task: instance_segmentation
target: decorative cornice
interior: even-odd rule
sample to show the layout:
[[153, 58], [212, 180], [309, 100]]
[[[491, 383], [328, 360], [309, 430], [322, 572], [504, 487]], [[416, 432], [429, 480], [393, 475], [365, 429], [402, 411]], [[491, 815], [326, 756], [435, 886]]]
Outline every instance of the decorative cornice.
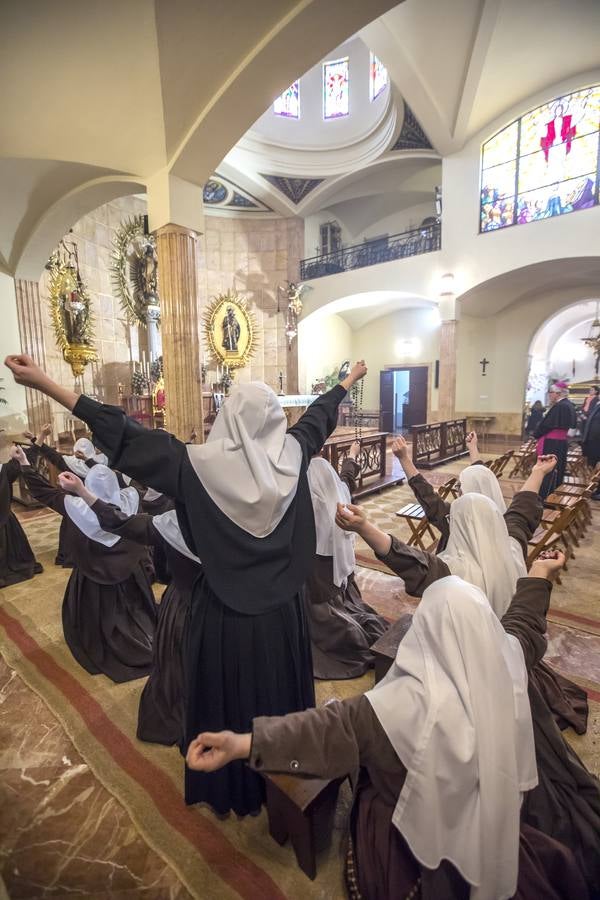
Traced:
[[205, 184], [203, 190], [203, 203], [208, 210], [238, 210], [248, 212], [272, 212], [271, 208], [243, 188], [216, 172]]

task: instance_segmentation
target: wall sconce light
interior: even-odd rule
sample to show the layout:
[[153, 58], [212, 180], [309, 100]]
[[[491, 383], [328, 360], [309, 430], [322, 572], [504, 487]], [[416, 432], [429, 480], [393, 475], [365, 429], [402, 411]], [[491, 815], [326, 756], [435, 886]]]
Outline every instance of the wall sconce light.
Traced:
[[446, 273], [441, 277], [440, 284], [440, 296], [453, 296], [455, 292], [454, 287], [454, 275], [451, 273]]

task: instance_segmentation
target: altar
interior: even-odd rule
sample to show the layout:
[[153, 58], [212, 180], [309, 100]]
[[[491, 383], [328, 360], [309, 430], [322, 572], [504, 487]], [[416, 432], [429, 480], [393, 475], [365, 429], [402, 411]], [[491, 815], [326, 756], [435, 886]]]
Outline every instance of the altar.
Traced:
[[288, 428], [296, 423], [309, 405], [310, 405], [316, 400], [318, 395], [299, 395], [277, 395], [280, 403], [284, 411], [288, 424]]

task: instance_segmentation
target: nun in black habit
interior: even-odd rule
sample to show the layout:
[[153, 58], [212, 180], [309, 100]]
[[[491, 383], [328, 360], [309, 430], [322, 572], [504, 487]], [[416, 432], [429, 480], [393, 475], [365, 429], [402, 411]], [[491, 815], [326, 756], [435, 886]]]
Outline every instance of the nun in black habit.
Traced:
[[140, 740], [168, 745], [183, 744], [185, 716], [185, 687], [183, 650], [185, 637], [189, 628], [190, 607], [194, 584], [200, 573], [200, 561], [186, 545], [177, 522], [176, 512], [172, 510], [153, 516], [142, 513], [129, 514], [95, 496], [80, 479], [72, 474], [65, 473], [61, 480], [63, 487], [82, 498], [96, 515], [103, 529], [128, 540], [155, 549], [160, 546], [172, 577], [162, 596], [158, 609], [158, 618], [153, 645], [153, 667], [141, 695], [138, 714], [137, 736]]
[[[74, 566], [65, 591], [62, 609], [62, 621], [65, 640], [77, 662], [91, 675], [102, 673], [118, 684], [148, 675], [152, 664], [152, 643], [156, 621], [156, 606], [148, 578], [143, 565], [147, 552], [145, 548], [102, 530], [97, 517], [81, 499], [50, 483], [31, 467], [21, 447], [14, 451], [21, 465], [23, 476], [32, 495], [40, 502], [64, 517], [68, 517], [74, 526], [70, 536]], [[137, 510], [139, 495], [133, 488], [120, 492], [115, 474], [104, 465], [96, 465], [88, 477], [90, 492], [130, 513]], [[59, 477], [59, 486], [64, 477], [62, 473]]]
[[25, 532], [11, 509], [12, 497], [12, 486], [19, 476], [20, 472], [19, 462], [15, 459], [11, 459], [6, 463], [0, 465], [0, 588], [9, 586], [32, 578], [43, 571], [41, 564], [36, 561]]
[[[145, 487], [141, 495], [141, 508], [143, 513], [149, 516], [158, 516], [175, 509], [175, 503], [171, 498], [162, 493], [157, 491], [150, 487]], [[162, 542], [150, 544], [150, 551], [156, 580], [162, 584], [169, 585], [172, 575], [165, 546]]]
[[558, 487], [562, 484], [566, 473], [569, 431], [577, 427], [577, 417], [575, 407], [568, 398], [568, 387], [563, 381], [552, 385], [548, 394], [551, 404], [542, 420], [536, 428], [533, 435], [538, 440], [537, 447], [538, 456], [553, 454], [558, 458], [556, 468], [545, 477], [539, 492], [543, 500]]
[[[255, 383], [238, 388], [221, 408], [205, 445], [187, 445], [162, 430], [149, 431], [126, 416], [121, 408], [103, 405], [55, 383], [25, 354], [5, 359], [18, 383], [43, 391], [92, 427], [95, 443], [108, 454], [110, 465], [175, 499], [178, 519], [186, 544], [204, 563], [194, 590], [187, 657], [187, 709], [185, 746], [201, 731], [248, 730], [255, 715], [281, 715], [315, 705], [311, 655], [303, 601], [303, 586], [313, 563], [316, 543], [314, 519], [306, 469], [336, 426], [338, 406], [352, 385], [366, 374], [365, 362], [356, 363], [347, 379], [316, 400], [293, 427], [286, 430], [286, 419], [275, 393], [264, 384]], [[201, 772], [186, 772], [185, 795], [187, 803], [206, 802], [220, 814], [233, 810], [240, 815], [259, 811], [263, 798], [263, 781], [239, 761], [212, 778]]]

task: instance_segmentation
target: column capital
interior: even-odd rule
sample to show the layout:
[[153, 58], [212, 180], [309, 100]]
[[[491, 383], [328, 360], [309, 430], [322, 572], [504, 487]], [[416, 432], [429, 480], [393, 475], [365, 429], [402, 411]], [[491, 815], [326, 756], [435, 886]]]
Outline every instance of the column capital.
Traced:
[[159, 227], [153, 232], [156, 237], [159, 237], [169, 235], [180, 235], [185, 237], [189, 237], [197, 241], [201, 235], [201, 232], [193, 230], [193, 229], [173, 223], [168, 223]]
[[201, 234], [204, 226], [203, 195], [203, 187], [180, 178], [171, 174], [168, 169], [164, 169], [151, 177], [147, 183], [147, 191], [149, 226], [151, 231], [155, 231], [172, 223]]

